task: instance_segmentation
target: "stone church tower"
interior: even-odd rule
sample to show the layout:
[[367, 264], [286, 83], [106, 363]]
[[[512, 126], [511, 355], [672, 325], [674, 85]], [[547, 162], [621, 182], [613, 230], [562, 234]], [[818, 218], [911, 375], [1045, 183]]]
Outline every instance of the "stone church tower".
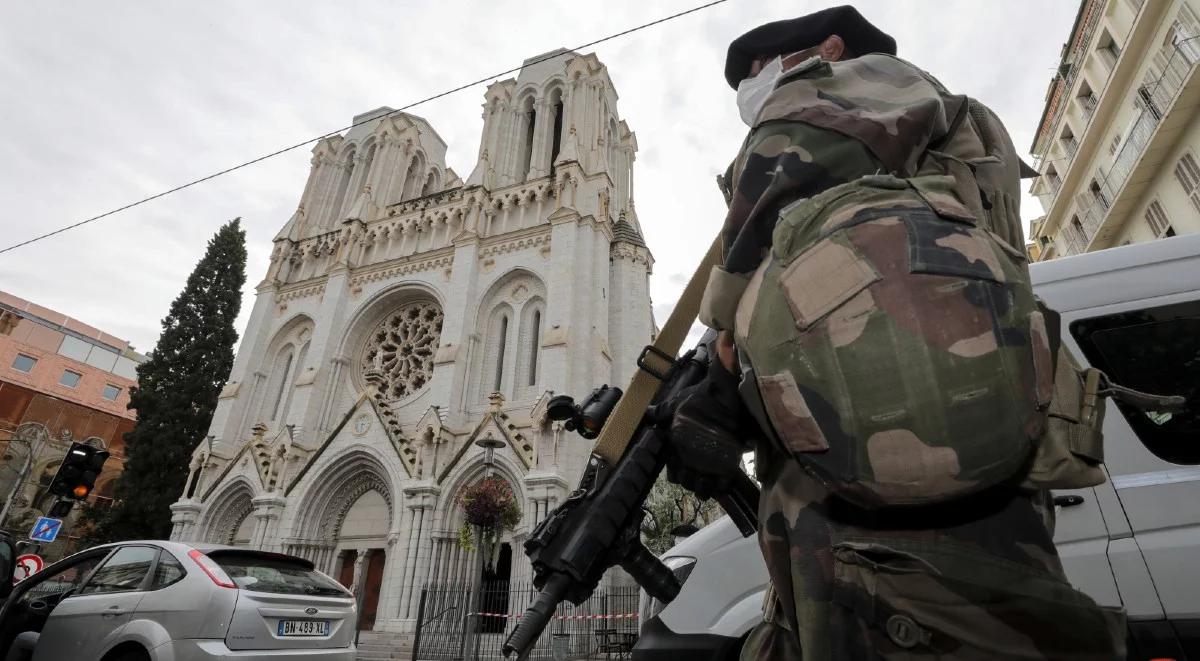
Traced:
[[426, 119], [382, 108], [356, 117], [353, 130], [318, 142], [297, 211], [276, 236], [269, 269], [258, 289], [250, 321], [205, 441], [196, 448], [185, 493], [172, 507], [175, 539], [226, 543], [301, 555], [365, 595], [362, 628], [410, 631], [422, 585], [430, 581], [466, 581], [476, 560], [456, 543], [462, 519], [456, 496], [486, 472], [478, 439], [501, 440], [492, 471], [509, 482], [523, 508], [523, 521], [505, 538], [496, 572], [527, 580], [530, 568], [519, 546], [534, 525], [562, 500], [580, 477], [591, 444], [546, 419], [545, 406], [552, 392], [582, 396], [601, 383], [625, 384], [632, 375], [637, 354], [654, 333], [647, 282], [653, 261], [643, 239], [633, 201], [632, 168], [637, 147], [635, 136], [617, 113], [617, 94], [604, 66], [594, 55], [560, 51], [529, 59], [517, 78], [491, 84], [483, 100], [484, 127], [476, 165], [465, 181], [445, 164], [446, 145]]

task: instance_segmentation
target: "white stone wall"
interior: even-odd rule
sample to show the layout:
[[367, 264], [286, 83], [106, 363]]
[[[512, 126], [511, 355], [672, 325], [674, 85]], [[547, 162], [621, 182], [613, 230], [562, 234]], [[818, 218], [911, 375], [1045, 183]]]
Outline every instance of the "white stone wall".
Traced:
[[[175, 538], [247, 543], [255, 547], [304, 555], [335, 577], [355, 551], [354, 581], [360, 581], [367, 552], [387, 553], [376, 629], [410, 629], [424, 582], [467, 580], [477, 558], [457, 546], [459, 491], [485, 474], [480, 437], [502, 440], [492, 469], [510, 483], [523, 508], [523, 521], [504, 539], [514, 547], [513, 579], [527, 581], [530, 571], [519, 544], [578, 481], [592, 445], [544, 419], [544, 402], [553, 392], [583, 396], [602, 383], [624, 385], [653, 328], [647, 282], [653, 259], [641, 242], [614, 241], [613, 225], [623, 214], [635, 228], [631, 175], [636, 139], [616, 113], [616, 95], [603, 64], [593, 56], [564, 52], [488, 89], [479, 161], [465, 184], [444, 163], [445, 145], [425, 119], [380, 109], [357, 117], [364, 124], [318, 144], [297, 212], [280, 231], [232, 371], [211, 423], [212, 442], [197, 447], [192, 465], [197, 486], [174, 504]], [[363, 362], [363, 346], [382, 319], [416, 300], [436, 303], [444, 318], [427, 381], [417, 392], [397, 402], [380, 397]], [[500, 398], [488, 397], [499, 359], [491, 349], [487, 317], [496, 309], [511, 310]], [[561, 149], [553, 161], [553, 103], [563, 101]], [[539, 110], [531, 138], [519, 114], [530, 106]], [[539, 351], [532, 385], [530, 351]], [[540, 320], [534, 346], [533, 311]], [[274, 417], [274, 396], [285, 402]]]

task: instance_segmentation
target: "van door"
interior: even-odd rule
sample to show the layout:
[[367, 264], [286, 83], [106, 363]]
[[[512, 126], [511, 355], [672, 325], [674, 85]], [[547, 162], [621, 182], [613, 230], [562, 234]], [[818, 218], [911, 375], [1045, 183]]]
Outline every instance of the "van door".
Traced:
[[1200, 620], [1200, 573], [1195, 564], [1200, 555], [1200, 441], [1200, 301], [1197, 291], [1104, 307], [1070, 323], [1069, 330], [1088, 362], [1104, 371], [1117, 383], [1146, 392], [1183, 395], [1189, 399], [1187, 409], [1180, 413], [1143, 412], [1119, 403], [1110, 403], [1104, 426], [1106, 459], [1112, 483], [1141, 552], [1151, 583], [1168, 621]]

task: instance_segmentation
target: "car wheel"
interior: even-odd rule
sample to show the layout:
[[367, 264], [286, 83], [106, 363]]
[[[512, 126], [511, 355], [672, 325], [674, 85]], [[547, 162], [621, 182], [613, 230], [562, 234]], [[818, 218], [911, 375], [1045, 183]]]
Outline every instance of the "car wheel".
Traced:
[[128, 650], [118, 654], [114, 657], [112, 657], [110, 661], [150, 661], [150, 657], [145, 651], [139, 650]]

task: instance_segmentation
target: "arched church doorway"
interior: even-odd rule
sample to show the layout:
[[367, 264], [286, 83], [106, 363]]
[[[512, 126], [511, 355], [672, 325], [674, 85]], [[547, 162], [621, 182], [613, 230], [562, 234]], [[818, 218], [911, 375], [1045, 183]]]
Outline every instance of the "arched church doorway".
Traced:
[[[506, 542], [501, 544], [497, 560], [492, 568], [485, 565], [482, 577], [481, 612], [504, 614], [509, 613], [510, 584], [512, 564], [512, 549], [510, 544]], [[500, 617], [484, 617], [481, 622], [481, 633], [504, 633], [508, 619]]]
[[359, 607], [359, 629], [372, 630], [375, 626], [386, 560], [386, 539], [390, 524], [390, 509], [383, 495], [371, 488], [360, 495], [349, 508], [341, 521], [335, 543], [341, 562], [337, 575], [340, 582], [357, 596]]
[[250, 515], [250, 512], [246, 512], [246, 514], [238, 524], [238, 526], [232, 537], [230, 545], [240, 547], [249, 547], [252, 541], [252, 537], [255, 527], [254, 517]]

